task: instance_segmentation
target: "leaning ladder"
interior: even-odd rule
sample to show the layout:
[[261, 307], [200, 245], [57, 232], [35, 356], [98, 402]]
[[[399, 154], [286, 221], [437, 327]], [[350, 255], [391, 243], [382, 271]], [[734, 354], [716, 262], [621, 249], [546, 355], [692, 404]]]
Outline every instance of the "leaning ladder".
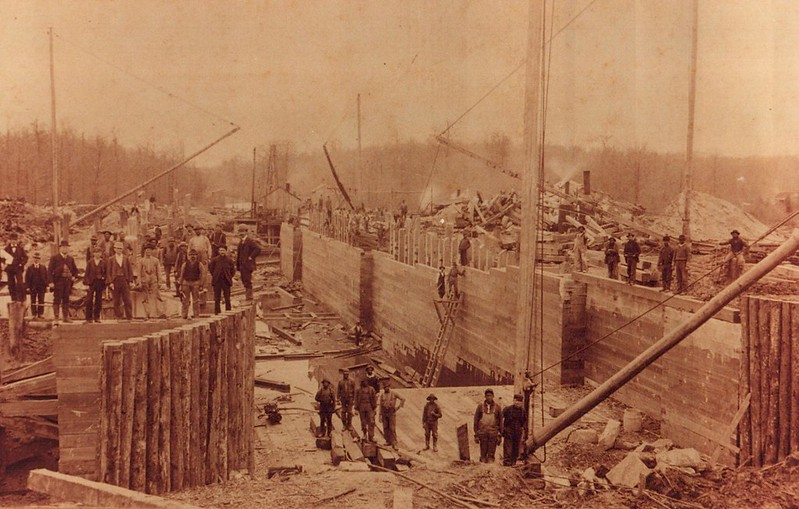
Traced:
[[454, 329], [454, 319], [459, 307], [462, 297], [462, 293], [457, 299], [439, 300], [434, 300], [435, 307], [440, 323], [440, 327], [427, 364], [421, 384], [424, 387], [428, 387], [435, 386], [438, 381], [451, 334]]

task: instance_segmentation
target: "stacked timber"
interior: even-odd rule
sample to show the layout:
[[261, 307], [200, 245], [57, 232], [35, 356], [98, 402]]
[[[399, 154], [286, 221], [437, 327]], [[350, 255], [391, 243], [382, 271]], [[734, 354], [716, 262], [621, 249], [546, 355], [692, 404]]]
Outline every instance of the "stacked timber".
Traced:
[[99, 479], [107, 483], [148, 493], [162, 493], [227, 480], [234, 471], [253, 470], [252, 416], [254, 388], [254, 308], [243, 311], [227, 312], [209, 319], [174, 329], [125, 340], [105, 342], [102, 347], [100, 414]]
[[[3, 372], [0, 379], [0, 427], [18, 427], [24, 423], [32, 429], [41, 431], [32, 434], [46, 438], [57, 438], [57, 427], [53, 428], [43, 424], [48, 417], [54, 419], [57, 415], [58, 401], [56, 391], [56, 375], [52, 356], [42, 360], [20, 368]], [[35, 423], [42, 423], [41, 426]]]

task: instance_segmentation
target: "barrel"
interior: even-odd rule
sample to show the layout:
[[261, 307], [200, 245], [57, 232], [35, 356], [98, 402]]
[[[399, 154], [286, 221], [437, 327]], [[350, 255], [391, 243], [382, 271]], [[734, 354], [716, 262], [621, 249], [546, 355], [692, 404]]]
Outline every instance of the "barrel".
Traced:
[[628, 409], [624, 411], [623, 418], [623, 428], [625, 432], [639, 432], [642, 427], [642, 414], [639, 410], [635, 409]]

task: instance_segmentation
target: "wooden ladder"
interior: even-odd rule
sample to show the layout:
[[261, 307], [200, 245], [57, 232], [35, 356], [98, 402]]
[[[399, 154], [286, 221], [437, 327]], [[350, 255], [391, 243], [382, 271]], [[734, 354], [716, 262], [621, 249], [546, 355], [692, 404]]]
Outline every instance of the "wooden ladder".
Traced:
[[454, 329], [454, 320], [458, 310], [463, 293], [456, 299], [450, 299], [434, 300], [435, 309], [441, 324], [427, 364], [423, 378], [421, 383], [422, 387], [430, 387], [436, 385], [442, 369], [444, 357], [446, 353], [450, 338]]

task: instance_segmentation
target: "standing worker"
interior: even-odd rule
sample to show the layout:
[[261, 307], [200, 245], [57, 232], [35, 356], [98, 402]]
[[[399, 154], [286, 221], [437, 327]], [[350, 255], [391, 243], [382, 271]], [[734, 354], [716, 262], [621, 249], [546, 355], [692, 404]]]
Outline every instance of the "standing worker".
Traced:
[[427, 398], [427, 402], [423, 410], [422, 417], [422, 422], [425, 435], [425, 446], [424, 450], [430, 449], [430, 440], [432, 435], [433, 451], [437, 453], [438, 426], [438, 422], [442, 415], [440, 407], [436, 402], [437, 398], [434, 394], [430, 394]]
[[526, 419], [523, 406], [524, 396], [521, 394], [515, 394], [513, 405], [504, 408], [502, 412], [502, 434], [504, 439], [503, 450], [503, 465], [508, 466], [514, 466], [519, 455], [521, 442], [524, 436]]
[[19, 245], [17, 233], [11, 233], [9, 237], [9, 244], [5, 247], [6, 257], [9, 260], [5, 269], [8, 279], [8, 287], [11, 300], [15, 302], [25, 302], [24, 274], [24, 270], [28, 260], [28, 257], [23, 247]]
[[90, 238], [90, 245], [86, 248], [85, 255], [85, 260], [87, 263], [91, 260], [93, 256], [93, 252], [95, 248], [98, 244], [98, 236], [94, 233]]
[[169, 238], [166, 244], [160, 252], [159, 255], [160, 260], [164, 268], [166, 287], [169, 290], [171, 286], [171, 274], [175, 265], [177, 260], [178, 250], [176, 246], [176, 242], [174, 238]]
[[85, 319], [87, 323], [92, 322], [100, 323], [102, 308], [102, 299], [106, 284], [107, 264], [103, 259], [102, 254], [102, 248], [98, 246], [94, 248], [91, 259], [87, 262], [83, 282], [87, 289], [85, 305]]
[[176, 279], [181, 288], [182, 298], [182, 315], [183, 319], [188, 319], [189, 304], [191, 303], [193, 311], [193, 318], [198, 318], [200, 313], [200, 307], [199, 294], [202, 283], [205, 279], [207, 268], [199, 261], [197, 252], [193, 249], [188, 252], [188, 260], [182, 265], [180, 273]]
[[610, 237], [605, 248], [605, 263], [607, 266], [609, 280], [610, 279], [618, 280], [618, 268], [620, 260], [619, 250], [615, 237]]
[[737, 230], [732, 230], [731, 234], [731, 238], [726, 241], [720, 242], [719, 245], [729, 245], [730, 249], [723, 261], [728, 277], [728, 282], [732, 282], [740, 276], [743, 271], [745, 263], [744, 250], [749, 246], [744, 240], [740, 238], [740, 232]]
[[447, 276], [448, 296], [451, 299], [457, 299], [460, 297], [460, 293], [458, 284], [458, 280], [459, 276], [466, 276], [465, 268], [461, 267], [458, 267], [457, 261], [454, 260]]
[[496, 448], [501, 438], [502, 414], [499, 405], [494, 402], [494, 394], [493, 389], [489, 388], [484, 391], [484, 401], [477, 405], [474, 418], [475, 442], [480, 444], [480, 462], [487, 463], [495, 462], [495, 454]]
[[657, 266], [661, 276], [662, 284], [662, 292], [669, 291], [671, 286], [673, 264], [674, 260], [674, 250], [670, 244], [670, 237], [667, 235], [663, 237], [663, 245], [659, 254]]
[[687, 264], [690, 258], [690, 248], [686, 241], [685, 235], [680, 235], [678, 238], [678, 245], [675, 249], [674, 256], [674, 263], [676, 275], [677, 293], [683, 293], [686, 289], [688, 278]]
[[374, 372], [374, 368], [371, 364], [366, 367], [366, 382], [374, 389], [376, 394], [379, 394], [380, 389], [381, 385], [380, 383], [380, 379]]
[[221, 300], [224, 296], [226, 312], [231, 310], [231, 289], [234, 275], [236, 271], [233, 261], [227, 256], [227, 249], [225, 245], [220, 245], [218, 249], [218, 253], [211, 261], [209, 266], [214, 294], [214, 313], [217, 314], [221, 313]]
[[[383, 427], [383, 433], [386, 440], [386, 445], [389, 445], [396, 449], [397, 447], [396, 424], [396, 412], [405, 405], [405, 399], [401, 396], [391, 391], [391, 384], [387, 379], [384, 383], [384, 391], [381, 395], [380, 400], [380, 414]], [[399, 400], [399, 405], [396, 404]]]
[[61, 240], [59, 247], [59, 252], [50, 259], [48, 269], [48, 275], [53, 287], [54, 299], [53, 303], [54, 313], [54, 320], [57, 321], [59, 314], [59, 308], [60, 306], [63, 314], [63, 321], [67, 323], [72, 321], [69, 315], [69, 297], [71, 292], [73, 280], [77, 277], [78, 271], [73, 258], [69, 254], [69, 244], [67, 240]]
[[139, 281], [144, 294], [144, 307], [145, 315], [147, 319], [159, 317], [161, 314], [159, 310], [160, 293], [159, 289], [160, 279], [160, 266], [157, 258], [152, 255], [155, 248], [155, 244], [149, 243], [145, 245], [144, 255], [139, 264]]
[[437, 280], [437, 290], [439, 299], [444, 299], [446, 292], [446, 283], [447, 273], [446, 269], [443, 264], [443, 260], [439, 260], [439, 266]]
[[624, 246], [624, 255], [627, 266], [627, 284], [635, 286], [637, 265], [638, 263], [641, 250], [639, 245], [635, 239], [635, 234], [631, 231], [628, 235], [628, 240]]
[[360, 418], [362, 433], [365, 441], [367, 438], [369, 442], [374, 442], [375, 412], [377, 405], [377, 394], [374, 388], [365, 379], [360, 381], [360, 387], [356, 390], [354, 407]]
[[587, 271], [586, 255], [587, 251], [587, 239], [584, 226], [580, 226], [574, 239], [574, 243], [572, 253], [575, 266], [578, 272], [582, 273]]
[[107, 259], [106, 282], [112, 284], [113, 294], [113, 301], [116, 319], [122, 318], [122, 305], [124, 302], [124, 315], [126, 320], [132, 320], [132, 304], [130, 292], [130, 285], [133, 280], [133, 273], [131, 264], [129, 258], [123, 253], [124, 243], [117, 240], [114, 244], [114, 255]]
[[215, 257], [219, 254], [219, 248], [223, 246], [227, 246], [225, 233], [222, 230], [221, 224], [217, 224], [214, 230], [211, 235], [210, 240], [212, 251], [210, 256]]
[[464, 230], [458, 247], [460, 262], [461, 266], [466, 266], [468, 263], [468, 252], [471, 247], [470, 241], [468, 237], [468, 231]]
[[326, 378], [322, 382], [322, 386], [315, 396], [315, 400], [319, 403], [320, 427], [320, 431], [316, 436], [330, 436], [332, 431], [332, 416], [335, 410], [335, 394], [330, 384], [330, 380]]
[[253, 299], [252, 281], [252, 274], [256, 267], [256, 257], [260, 254], [261, 250], [257, 243], [249, 237], [246, 226], [241, 226], [238, 231], [244, 234], [238, 246], [236, 267], [241, 275], [241, 280], [245, 290], [245, 299], [249, 301]]
[[360, 346], [364, 333], [365, 332], [363, 327], [361, 321], [357, 321], [353, 329], [353, 333], [356, 346]]
[[354, 383], [349, 377], [349, 370], [345, 368], [342, 371], [342, 379], [338, 383], [336, 392], [339, 405], [341, 406], [341, 419], [345, 430], [351, 429], [353, 407], [355, 400], [355, 387]]
[[25, 284], [30, 294], [30, 298], [31, 312], [34, 319], [39, 318], [43, 318], [44, 312], [44, 297], [48, 286], [49, 278], [47, 269], [40, 263], [41, 256], [39, 252], [35, 252], [32, 257], [33, 261], [32, 265], [27, 267], [25, 275]]

